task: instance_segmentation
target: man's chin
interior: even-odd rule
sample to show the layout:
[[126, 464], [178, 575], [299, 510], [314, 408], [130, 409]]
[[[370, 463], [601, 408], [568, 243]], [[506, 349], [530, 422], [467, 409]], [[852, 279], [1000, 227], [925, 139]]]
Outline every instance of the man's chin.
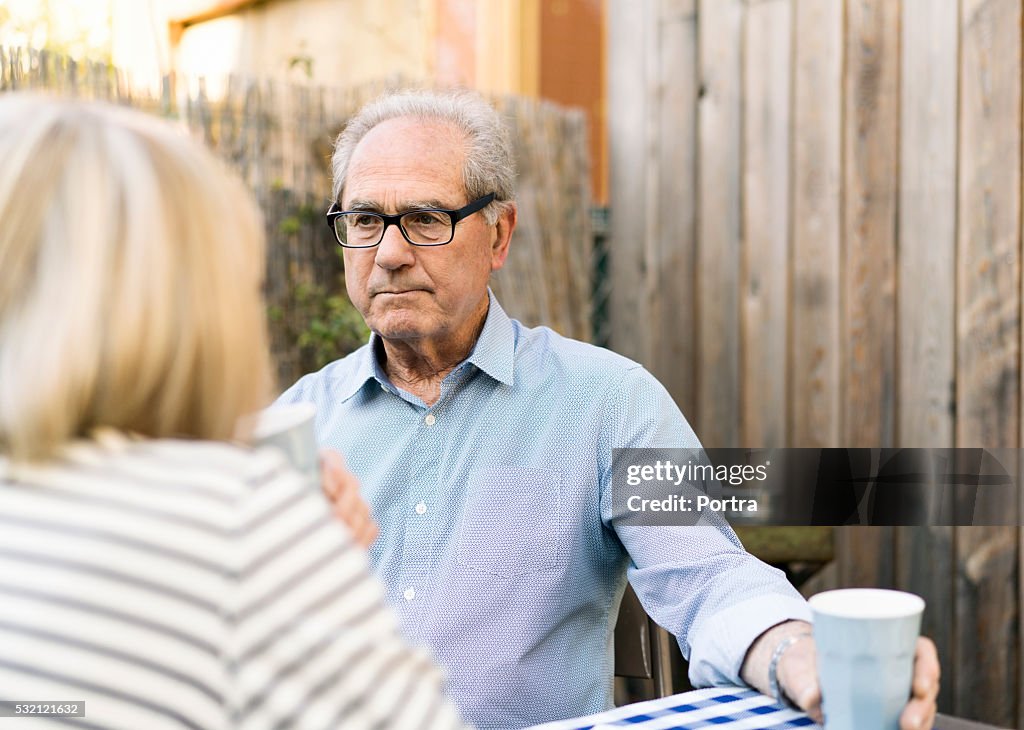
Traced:
[[370, 329], [384, 339], [396, 341], [401, 340], [416, 340], [429, 336], [429, 331], [423, 322], [404, 317], [385, 316], [370, 324]]

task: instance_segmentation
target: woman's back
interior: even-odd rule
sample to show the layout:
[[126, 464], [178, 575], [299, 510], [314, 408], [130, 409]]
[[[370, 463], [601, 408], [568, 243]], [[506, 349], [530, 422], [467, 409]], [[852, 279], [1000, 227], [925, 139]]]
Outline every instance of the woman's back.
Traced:
[[133, 440], [107, 430], [95, 442], [75, 441], [44, 466], [16, 464], [0, 459], [0, 686], [7, 701], [85, 701], [84, 727], [114, 728], [396, 727], [457, 727], [453, 707], [439, 700], [440, 673], [424, 653], [408, 649], [398, 638], [392, 616], [384, 610], [380, 588], [368, 577], [364, 558], [335, 520], [316, 486], [289, 469], [276, 450], [250, 451], [225, 444], [199, 441]]

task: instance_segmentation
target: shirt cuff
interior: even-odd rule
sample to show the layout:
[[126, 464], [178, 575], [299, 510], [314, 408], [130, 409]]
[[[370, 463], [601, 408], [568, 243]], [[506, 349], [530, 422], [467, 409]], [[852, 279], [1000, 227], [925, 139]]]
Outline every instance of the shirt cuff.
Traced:
[[812, 621], [812, 615], [807, 602], [801, 598], [774, 594], [768, 594], [745, 600], [718, 612], [702, 624], [695, 633], [696, 637], [691, 643], [689, 678], [694, 687], [727, 685], [745, 686], [740, 674], [743, 661], [749, 648], [756, 638], [773, 626], [788, 620]]

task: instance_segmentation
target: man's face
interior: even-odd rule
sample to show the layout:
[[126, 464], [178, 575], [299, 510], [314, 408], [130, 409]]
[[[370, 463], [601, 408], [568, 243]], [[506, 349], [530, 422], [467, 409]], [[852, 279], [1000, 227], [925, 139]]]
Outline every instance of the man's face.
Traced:
[[[350, 298], [371, 329], [387, 340], [430, 340], [442, 343], [448, 338], [459, 337], [483, 308], [490, 274], [504, 263], [504, 247], [494, 247], [498, 234], [495, 226], [488, 226], [482, 213], [475, 213], [458, 223], [452, 243], [435, 247], [417, 247], [406, 242], [397, 226], [390, 226], [376, 249], [344, 249], [346, 287]], [[447, 124], [402, 118], [386, 121], [373, 128], [358, 144], [352, 156], [341, 203], [343, 210], [368, 206], [387, 215], [423, 207], [459, 209], [468, 203], [463, 181], [464, 141], [461, 132]]]

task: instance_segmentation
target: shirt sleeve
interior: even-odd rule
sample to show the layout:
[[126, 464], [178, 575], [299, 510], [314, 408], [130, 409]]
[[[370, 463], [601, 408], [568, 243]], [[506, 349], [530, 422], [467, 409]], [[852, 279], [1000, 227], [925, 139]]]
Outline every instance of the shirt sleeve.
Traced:
[[695, 526], [628, 526], [617, 523], [611, 498], [612, 448], [701, 448], [698, 438], [663, 386], [641, 366], [628, 370], [608, 398], [599, 447], [603, 460], [599, 468], [602, 520], [618, 536], [630, 558], [627, 575], [646, 611], [655, 621], [676, 636], [683, 654], [689, 661], [689, 677], [693, 686], [744, 685], [739, 672], [748, 648], [759, 635], [772, 626], [788, 619], [811, 620], [810, 610], [801, 595], [790, 584], [783, 573], [747, 553], [726, 520], [714, 515]]
[[399, 637], [396, 621], [383, 602], [382, 590], [369, 574], [364, 553], [356, 547], [311, 482], [280, 463], [272, 473], [253, 482], [235, 510], [233, 582], [229, 603], [225, 608], [230, 638], [225, 654], [230, 689], [229, 700], [234, 727], [250, 730], [274, 727], [303, 728], [379, 728], [441, 730], [463, 727], [454, 706], [442, 694], [443, 674], [424, 650], [411, 648]]
[[273, 405], [283, 405], [312, 400], [307, 392], [317, 373], [310, 373], [303, 376], [278, 396]]

